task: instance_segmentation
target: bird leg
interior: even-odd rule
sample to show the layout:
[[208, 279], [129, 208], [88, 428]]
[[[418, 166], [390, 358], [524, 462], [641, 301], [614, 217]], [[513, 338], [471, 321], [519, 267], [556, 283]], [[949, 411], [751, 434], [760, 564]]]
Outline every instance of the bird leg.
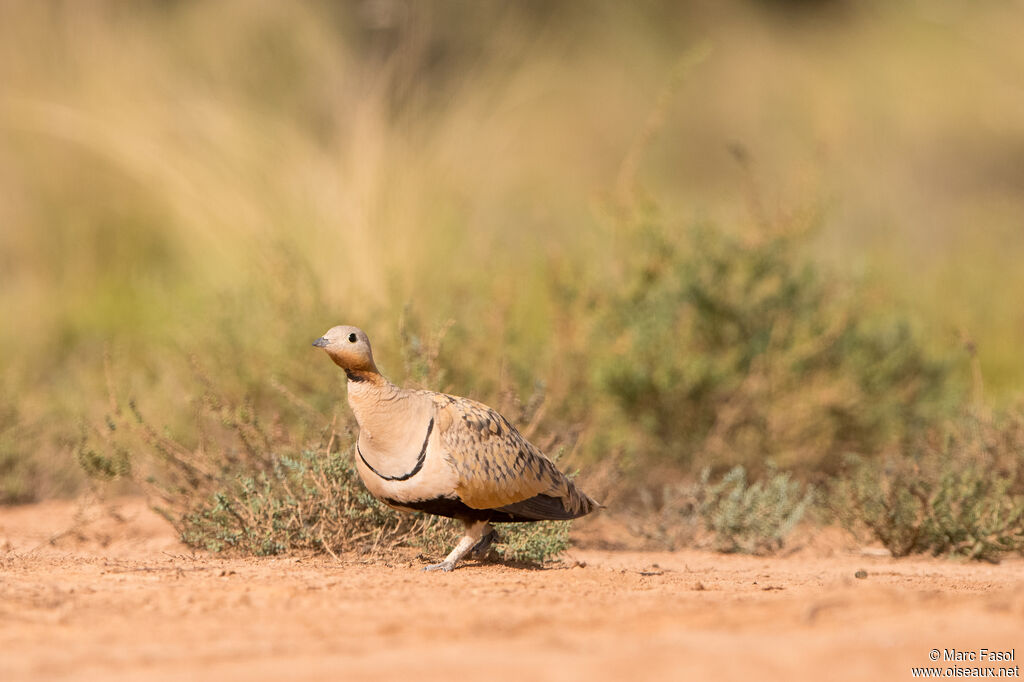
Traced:
[[489, 524], [485, 521], [469, 522], [463, 521], [466, 528], [465, 534], [443, 562], [427, 566], [422, 570], [429, 571], [440, 570], [446, 572], [452, 571], [457, 562], [478, 545], [482, 544], [484, 537], [490, 529]]
[[488, 524], [484, 535], [470, 551], [469, 556], [475, 559], [482, 560], [486, 557], [489, 550], [492, 544], [500, 539], [496, 530]]

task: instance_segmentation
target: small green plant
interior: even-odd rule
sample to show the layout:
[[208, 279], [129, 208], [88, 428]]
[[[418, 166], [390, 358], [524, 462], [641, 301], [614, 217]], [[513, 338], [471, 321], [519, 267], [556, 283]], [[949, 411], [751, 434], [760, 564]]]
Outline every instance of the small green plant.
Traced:
[[296, 551], [317, 551], [324, 552], [361, 551], [372, 552], [399, 544], [418, 534], [435, 535], [440, 519], [399, 514], [376, 501], [362, 486], [347, 453], [304, 450], [294, 455], [270, 456], [270, 469], [263, 471], [242, 471], [221, 480], [213, 493], [189, 503], [175, 499], [173, 511], [164, 514], [176, 527], [187, 544], [212, 551], [235, 550], [250, 554], [267, 555]]
[[[374, 553], [401, 545], [415, 546], [432, 555], [444, 555], [456, 539], [456, 524], [449, 519], [423, 514], [400, 513], [382, 504], [367, 492], [354, 469], [349, 453], [326, 453], [306, 450], [295, 456], [273, 457], [270, 471], [237, 475], [216, 492], [192, 506], [163, 514], [175, 525], [186, 544], [212, 551], [235, 550], [254, 555], [270, 555], [296, 551], [340, 552], [355, 551]], [[568, 523], [545, 522], [536, 524], [502, 524], [495, 551], [502, 559], [541, 564], [563, 551], [568, 545]]]
[[641, 514], [632, 525], [633, 531], [649, 540], [655, 546], [674, 550], [680, 547], [704, 545], [702, 529], [712, 534], [711, 546], [718, 551], [765, 554], [779, 550], [795, 526], [803, 517], [814, 497], [814, 489], [809, 486], [805, 488], [786, 473], [780, 473], [769, 467], [764, 478], [748, 483], [745, 467], [737, 465], [712, 484], [710, 467], [705, 467], [696, 482], [661, 486], [659, 495], [649, 488], [640, 490]]
[[952, 427], [940, 432], [934, 432], [912, 443], [907, 454], [875, 460], [851, 457], [846, 471], [836, 484], [835, 504], [837, 516], [845, 527], [858, 534], [865, 532], [880, 542], [896, 557], [917, 553], [941, 554], [995, 562], [1006, 552], [1024, 552], [1024, 496], [1020, 480], [1024, 469], [1021, 464], [1023, 423], [1018, 416], [1000, 424], [968, 416]]
[[715, 545], [718, 551], [760, 554], [773, 552], [782, 548], [785, 540], [804, 515], [813, 498], [813, 488], [804, 488], [787, 473], [769, 470], [764, 478], [748, 484], [746, 470], [741, 466], [736, 466], [725, 474], [717, 483], [710, 483], [710, 467], [703, 470], [696, 490], [697, 498], [696, 511], [703, 520], [705, 528], [715, 534]]
[[505, 560], [533, 564], [542, 564], [550, 561], [568, 549], [571, 521], [541, 521], [532, 523], [520, 523], [496, 524], [499, 540], [495, 546], [495, 551]]

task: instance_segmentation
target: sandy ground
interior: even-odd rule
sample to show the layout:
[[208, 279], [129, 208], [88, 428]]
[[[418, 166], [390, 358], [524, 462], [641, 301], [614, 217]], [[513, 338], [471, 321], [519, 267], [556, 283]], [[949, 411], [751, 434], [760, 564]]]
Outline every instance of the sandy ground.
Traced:
[[[848, 546], [812, 546], [782, 558], [725, 556], [703, 551], [647, 552], [572, 549], [563, 565], [539, 571], [472, 563], [449, 574], [425, 574], [414, 554], [392, 562], [365, 562], [358, 557], [230, 559], [196, 553], [177, 543], [169, 527], [136, 499], [118, 502], [115, 516], [62, 501], [0, 510], [0, 678], [4, 680], [382, 680], [628, 680], [651, 679], [906, 680], [914, 666], [928, 666], [931, 649], [1014, 651], [1012, 662], [938, 662], [942, 667], [1016, 667], [1024, 655], [1024, 562], [1015, 559], [998, 565], [958, 563], [940, 559], [893, 560]], [[581, 534], [584, 544], [595, 545], [593, 528]]]

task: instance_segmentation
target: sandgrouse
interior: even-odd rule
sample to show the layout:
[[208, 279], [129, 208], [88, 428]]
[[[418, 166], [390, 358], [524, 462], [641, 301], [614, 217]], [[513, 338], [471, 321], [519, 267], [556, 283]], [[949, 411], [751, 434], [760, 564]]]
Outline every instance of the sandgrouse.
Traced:
[[490, 523], [575, 519], [601, 506], [583, 492], [498, 412], [474, 400], [428, 391], [399, 388], [386, 379], [375, 366], [368, 336], [359, 328], [337, 325], [312, 344], [325, 350], [331, 359], [347, 373], [348, 401], [360, 428], [354, 456], [357, 470], [368, 491], [388, 505], [401, 511], [419, 511], [458, 519], [465, 525], [465, 534], [442, 563], [426, 566], [425, 570], [449, 571], [468, 553], [482, 557], [496, 536]]

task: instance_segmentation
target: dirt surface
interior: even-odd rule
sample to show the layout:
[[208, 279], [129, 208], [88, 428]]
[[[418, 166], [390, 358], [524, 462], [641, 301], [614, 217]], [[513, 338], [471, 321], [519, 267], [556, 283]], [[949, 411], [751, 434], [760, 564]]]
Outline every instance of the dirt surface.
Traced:
[[[390, 562], [328, 557], [229, 559], [193, 552], [177, 542], [171, 529], [137, 500], [124, 500], [111, 509], [56, 502], [0, 510], [0, 678], [4, 680], [361, 680], [452, 680], [456, 679], [587, 680], [685, 679], [912, 680], [911, 667], [928, 666], [931, 649], [1014, 651], [1014, 662], [942, 662], [941, 667], [1016, 667], [1024, 653], [1024, 562], [1015, 559], [998, 565], [957, 563], [940, 559], [893, 560], [841, 542], [814, 544], [784, 558], [725, 556], [704, 551], [648, 552], [573, 549], [562, 565], [540, 571], [471, 563], [449, 574], [423, 573], [415, 554]], [[584, 544], [594, 546], [594, 527], [580, 531]]]

